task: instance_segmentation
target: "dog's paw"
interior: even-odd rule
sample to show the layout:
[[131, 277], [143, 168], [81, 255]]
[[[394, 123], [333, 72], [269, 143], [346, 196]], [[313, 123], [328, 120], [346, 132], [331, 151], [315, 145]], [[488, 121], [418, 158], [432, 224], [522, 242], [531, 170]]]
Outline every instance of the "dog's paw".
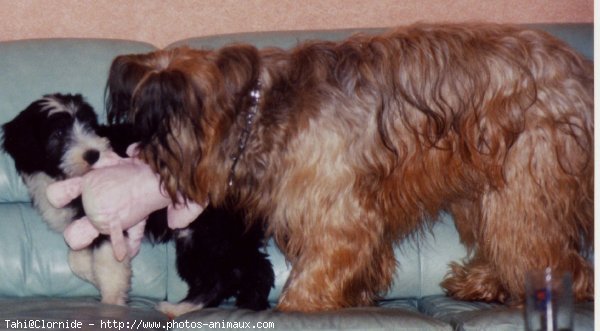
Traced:
[[114, 305], [125, 306], [127, 305], [126, 300], [126, 296], [113, 295], [109, 296], [103, 295], [100, 303]]
[[162, 301], [156, 305], [155, 309], [165, 314], [171, 319], [192, 311], [201, 310], [204, 306], [203, 304], [198, 304], [190, 302], [183, 302], [175, 304], [166, 301]]
[[454, 262], [450, 264], [451, 271], [446, 276], [441, 285], [445, 290], [448, 295], [458, 300], [473, 301], [497, 302], [504, 303], [510, 299], [509, 293], [505, 290], [496, 273], [484, 264], [476, 265], [478, 264], [464, 266]]

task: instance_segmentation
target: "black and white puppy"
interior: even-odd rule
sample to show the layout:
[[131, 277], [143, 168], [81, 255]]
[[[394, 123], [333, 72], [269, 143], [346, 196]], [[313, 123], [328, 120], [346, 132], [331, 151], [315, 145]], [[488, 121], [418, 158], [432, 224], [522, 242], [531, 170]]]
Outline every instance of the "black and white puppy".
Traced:
[[[98, 124], [96, 115], [91, 106], [79, 95], [54, 94], [35, 101], [14, 119], [3, 126], [4, 135], [3, 148], [15, 161], [16, 169], [23, 178], [35, 206], [52, 230], [61, 233], [71, 221], [84, 215], [80, 199], [59, 210], [50, 205], [45, 196], [46, 186], [55, 181], [86, 173], [102, 154], [111, 148], [123, 156], [127, 146], [136, 141], [135, 134], [127, 124], [104, 126]], [[176, 244], [177, 270], [189, 287], [187, 296], [178, 305], [165, 302], [159, 304], [158, 309], [173, 316], [205, 307], [215, 307], [229, 297], [236, 297], [236, 305], [241, 308], [259, 310], [269, 308], [268, 295], [274, 282], [274, 276], [271, 264], [266, 255], [261, 251], [264, 245], [264, 231], [259, 221], [252, 228], [246, 228], [239, 213], [208, 207], [205, 212], [186, 229], [169, 230], [166, 220], [166, 209], [152, 213], [147, 223], [146, 234], [154, 243], [174, 240]], [[69, 252], [69, 264], [76, 275], [92, 283], [99, 289], [104, 303], [125, 305], [130, 284], [131, 274], [130, 257], [121, 262], [115, 260], [107, 237], [101, 236], [94, 243], [91, 248]]]
[[[90, 170], [92, 165], [98, 160], [101, 154], [111, 149], [110, 140], [97, 134], [102, 130], [98, 124], [96, 115], [92, 107], [79, 95], [52, 94], [47, 95], [31, 104], [11, 121], [3, 125], [3, 148], [14, 159], [16, 168], [27, 188], [35, 207], [49, 227], [58, 233], [62, 233], [69, 223], [83, 215], [83, 209], [79, 198], [63, 208], [55, 208], [46, 199], [46, 188], [50, 183], [74, 176], [81, 176]], [[130, 258], [120, 262], [114, 259], [110, 243], [106, 237], [100, 236], [91, 248], [75, 251], [69, 251], [69, 265], [75, 274], [96, 286], [100, 291], [103, 303], [125, 305], [131, 277]], [[120, 140], [116, 136], [111, 139], [116, 142]], [[118, 130], [125, 133], [131, 130]]]

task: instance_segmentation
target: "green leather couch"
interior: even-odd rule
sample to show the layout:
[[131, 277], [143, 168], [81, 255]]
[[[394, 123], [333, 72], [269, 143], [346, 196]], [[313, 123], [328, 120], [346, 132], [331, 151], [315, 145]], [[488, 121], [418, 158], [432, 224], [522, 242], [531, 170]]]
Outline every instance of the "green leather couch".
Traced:
[[[254, 312], [235, 309], [231, 305], [189, 313], [171, 321], [152, 307], [160, 300], [179, 301], [184, 295], [187, 287], [176, 274], [173, 246], [144, 244], [139, 255], [133, 260], [133, 277], [128, 308], [99, 304], [99, 294], [95, 288], [72, 274], [67, 263], [67, 248], [61, 236], [50, 231], [31, 207], [30, 200], [10, 158], [0, 151], [0, 329], [31, 329], [42, 326], [58, 329], [78, 327], [85, 330], [115, 329], [180, 330], [238, 327], [296, 330], [523, 330], [523, 312], [498, 305], [473, 302], [459, 302], [446, 297], [439, 285], [450, 261], [463, 259], [466, 253], [460, 243], [450, 216], [440, 214], [440, 221], [432, 231], [398, 247], [397, 256], [399, 263], [393, 288], [377, 307], [345, 309], [340, 311], [309, 314], [294, 313], [288, 314], [275, 311]], [[82, 93], [104, 119], [104, 89], [111, 60], [117, 55], [152, 51], [156, 49], [153, 45], [137, 41], [92, 39], [41, 39], [21, 41], [0, 42], [0, 124], [10, 120], [36, 98], [51, 92]], [[250, 42], [258, 46], [289, 47], [304, 39], [339, 39], [358, 30], [247, 33], [196, 38], [174, 42], [170, 47], [187, 44], [193, 47], [218, 47], [234, 41]], [[568, 24], [536, 26], [565, 40], [589, 58], [593, 57], [593, 24]], [[290, 269], [272, 242], [268, 249], [276, 276], [276, 284], [269, 297], [274, 304], [277, 300]], [[592, 302], [577, 305], [575, 311], [575, 330], [592, 330], [594, 321]]]

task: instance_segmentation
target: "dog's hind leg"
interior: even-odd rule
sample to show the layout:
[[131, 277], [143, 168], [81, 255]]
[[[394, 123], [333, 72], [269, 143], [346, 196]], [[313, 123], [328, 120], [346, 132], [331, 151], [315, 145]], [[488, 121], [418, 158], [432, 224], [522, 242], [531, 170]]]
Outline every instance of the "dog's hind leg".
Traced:
[[[301, 238], [303, 246], [299, 249], [300, 255], [291, 257], [293, 267], [277, 308], [282, 311], [318, 311], [338, 309], [344, 307], [367, 306], [371, 305], [388, 290], [391, 283], [396, 264], [391, 240], [387, 240], [385, 230], [380, 217], [365, 211], [347, 208], [344, 213], [325, 214], [325, 221], [315, 228], [305, 229], [303, 234], [290, 233], [290, 237]], [[315, 206], [316, 210], [323, 210]], [[355, 215], [352, 219], [349, 215]]]
[[476, 251], [479, 226], [481, 218], [480, 202], [467, 199], [458, 201], [453, 204], [449, 208], [454, 220], [462, 242], [467, 248], [468, 252], [468, 260], [462, 263], [454, 262], [450, 263], [450, 271], [446, 276], [441, 285], [446, 291], [448, 295], [465, 300], [496, 301], [503, 301], [507, 299], [508, 295], [493, 268], [483, 255]]
[[[511, 301], [522, 301], [524, 297], [524, 282], [528, 271], [550, 267], [558, 271], [567, 271], [572, 274], [574, 295], [577, 300], [591, 299], [593, 293], [593, 273], [591, 265], [584, 257], [593, 223], [592, 209], [591, 168], [583, 161], [577, 161], [575, 157], [586, 158], [585, 153], [558, 155], [555, 143], [569, 139], [561, 136], [560, 132], [542, 128], [524, 132], [511, 148], [503, 167], [504, 185], [490, 189], [481, 196], [481, 218], [475, 237], [478, 260], [488, 265], [477, 277], [468, 263], [465, 269], [455, 268], [453, 275], [463, 279], [462, 287], [470, 290], [471, 296], [458, 298], [472, 300], [503, 301], [502, 297], [490, 298], [490, 289], [501, 284], [508, 294]], [[499, 284], [481, 287], [479, 281], [482, 275], [490, 279], [497, 279]], [[574, 166], [567, 167], [565, 162], [581, 165], [578, 169]], [[560, 157], [565, 157], [566, 161], [561, 162]]]

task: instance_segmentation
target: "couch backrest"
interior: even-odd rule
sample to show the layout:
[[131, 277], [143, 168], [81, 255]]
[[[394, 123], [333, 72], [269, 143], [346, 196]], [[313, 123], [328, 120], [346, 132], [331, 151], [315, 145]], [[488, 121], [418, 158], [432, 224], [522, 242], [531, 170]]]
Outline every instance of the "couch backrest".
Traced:
[[[314, 40], [329, 40], [333, 41], [340, 40], [357, 33], [374, 34], [387, 30], [380, 28], [366, 28], [364, 29], [313, 30], [303, 31], [278, 31], [237, 33], [200, 37], [185, 39], [171, 43], [165, 48], [172, 48], [182, 46], [189, 46], [195, 48], [218, 48], [231, 43], [247, 43], [252, 44], [259, 48], [270, 47], [290, 48], [303, 41]], [[579, 23], [571, 24], [535, 24], [523, 25], [526, 27], [545, 31], [565, 41], [571, 46], [589, 59], [593, 59], [593, 24]]]
[[[46, 94], [57, 92], [83, 94], [99, 114], [104, 114], [103, 96], [109, 67], [113, 58], [120, 54], [146, 52], [156, 49], [153, 45], [131, 41], [91, 39], [41, 39], [4, 42], [0, 43], [0, 124], [9, 121], [36, 99]], [[16, 175], [12, 162], [4, 153], [0, 153], [0, 202], [30, 201], [20, 180]]]

